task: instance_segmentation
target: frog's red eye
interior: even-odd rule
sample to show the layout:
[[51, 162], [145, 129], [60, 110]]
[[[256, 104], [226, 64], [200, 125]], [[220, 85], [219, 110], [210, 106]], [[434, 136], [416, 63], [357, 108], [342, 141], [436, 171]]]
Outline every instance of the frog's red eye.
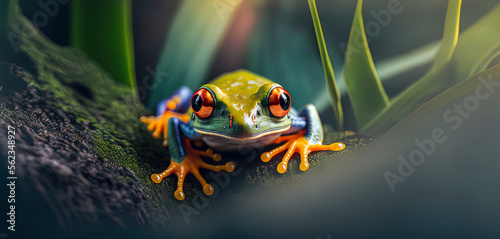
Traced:
[[270, 93], [268, 99], [268, 104], [272, 115], [276, 117], [282, 117], [286, 116], [291, 106], [291, 99], [289, 94], [287, 91], [280, 87], [275, 87]]
[[210, 116], [213, 110], [214, 104], [214, 100], [212, 95], [208, 90], [204, 89], [199, 90], [193, 94], [191, 101], [191, 105], [192, 109], [197, 117], [202, 119], [206, 118]]

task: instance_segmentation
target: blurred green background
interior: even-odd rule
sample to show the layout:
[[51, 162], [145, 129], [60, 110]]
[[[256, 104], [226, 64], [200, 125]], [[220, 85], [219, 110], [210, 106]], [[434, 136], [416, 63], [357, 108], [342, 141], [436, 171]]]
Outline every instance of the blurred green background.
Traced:
[[[300, 109], [305, 103], [313, 103], [319, 108], [325, 123], [334, 124], [334, 118], [324, 81], [324, 77], [309, 9], [307, 1], [297, 0], [248, 1], [224, 0], [207, 1], [199, 5], [200, 11], [191, 13], [188, 19], [181, 19], [181, 1], [146, 0], [148, 1], [132, 1], [132, 24], [136, 82], [140, 99], [152, 110], [158, 100], [168, 95], [183, 83], [195, 88], [223, 73], [241, 68], [246, 68], [282, 84], [291, 93], [294, 106]], [[396, 57], [436, 42], [441, 39], [446, 11], [447, 1], [441, 0], [421, 0], [419, 1], [400, 1], [401, 13], [391, 15], [391, 20], [381, 24], [380, 30], [368, 38], [370, 49], [378, 71], [389, 97], [394, 96], [425, 73], [430, 67], [434, 47], [422, 50], [407, 63]], [[345, 46], [347, 42], [354, 12], [356, 1], [341, 0], [337, 1], [318, 0], [317, 5], [327, 45], [343, 100], [346, 129], [356, 129], [355, 121], [345, 89], [342, 75]], [[48, 23], [39, 29], [59, 45], [70, 45], [70, 4], [60, 4], [58, 13], [48, 19]], [[499, 2], [494, 0], [463, 1], [460, 29], [464, 30], [494, 7]], [[363, 5], [364, 22], [379, 21], [375, 16], [387, 10], [389, 1], [366, 1]], [[24, 14], [29, 20], [36, 12], [45, 10], [33, 0], [19, 0]], [[180, 53], [168, 48], [169, 40], [187, 41], [194, 50]], [[217, 16], [212, 23], [207, 23], [208, 33], [199, 33], [193, 22], [211, 19], [201, 13], [210, 11]], [[162, 90], [152, 94], [152, 78], [159, 73], [162, 77], [161, 82], [168, 85], [167, 90]], [[174, 29], [176, 19], [185, 23], [183, 29]], [[395, 63], [409, 64], [409, 70], [402, 72], [403, 67]], [[175, 63], [185, 65], [170, 70], [168, 66]], [[214, 49], [199, 51], [210, 47]]]
[[[182, 236], [189, 232], [193, 235], [209, 232], [214, 236], [232, 236], [235, 231], [244, 232], [248, 238], [262, 232], [269, 237], [275, 238], [282, 228], [291, 228], [281, 235], [310, 238], [331, 236], [335, 238], [346, 233], [371, 236], [391, 232], [401, 238], [429, 233], [445, 233], [453, 230], [455, 238], [474, 235], [465, 233], [497, 231], [498, 213], [498, 147], [499, 139], [498, 118], [498, 95], [482, 104], [478, 112], [457, 131], [451, 131], [441, 117], [442, 110], [450, 108], [455, 101], [446, 101], [444, 106], [425, 108], [384, 136], [371, 143], [359, 157], [341, 166], [336, 164], [315, 173], [307, 174], [307, 180], [296, 184], [299, 189], [284, 195], [280, 192], [266, 192], [255, 197], [245, 197], [236, 202], [232, 199], [217, 200], [217, 208], [208, 210], [191, 228], [172, 225], [159, 229]], [[151, 93], [155, 87], [145, 87], [163, 64], [181, 64], [175, 68], [161, 72], [164, 82], [171, 86], [186, 83], [196, 87], [222, 73], [240, 68], [247, 68], [284, 85], [292, 95], [295, 108], [300, 108], [306, 103], [313, 103], [321, 110], [323, 122], [334, 126], [334, 118], [326, 90], [316, 39], [308, 6], [306, 0], [292, 0], [246, 1], [236, 8], [230, 8], [239, 1], [233, 0], [204, 1], [199, 8], [213, 13], [210, 17], [201, 11], [184, 18], [180, 28], [176, 28], [182, 1], [132, 1], [132, 15], [135, 80], [141, 101], [150, 107], [156, 103]], [[378, 71], [389, 96], [394, 96], [429, 70], [436, 42], [442, 37], [447, 1], [422, 0], [418, 1], [401, 1], [403, 12], [391, 16], [391, 21], [369, 40], [370, 48]], [[346, 129], [356, 129], [355, 120], [346, 93], [342, 75], [344, 54], [341, 43], [347, 42], [352, 22], [356, 1], [318, 0], [317, 4], [329, 52], [343, 97]], [[435, 127], [447, 128], [450, 140], [439, 147], [433, 155], [394, 193], [390, 192], [382, 175], [385, 170], [397, 170], [399, 155], [408, 155], [416, 147], [411, 140], [427, 138]], [[57, 15], [51, 16], [40, 30], [59, 45], [70, 46], [70, 8], [68, 4], [60, 4]], [[460, 29], [465, 29], [492, 9], [499, 2], [491, 0], [463, 1]], [[365, 22], [377, 21], [373, 14], [387, 9], [388, 0], [364, 1], [363, 14]], [[19, 0], [24, 15], [30, 20], [37, 12], [44, 11], [36, 0]], [[128, 236], [141, 233], [138, 228], [157, 236], [157, 232], [141, 225], [109, 234]], [[191, 55], [177, 55], [165, 54], [178, 49], [167, 47], [169, 37], [181, 43]], [[39, 200], [39, 205], [31, 204], [19, 215], [31, 215], [30, 207], [46, 209], [41, 214], [51, 212], [43, 200]], [[190, 25], [191, 21], [208, 18], [214, 18], [204, 27]], [[417, 54], [409, 60], [400, 56], [416, 50]], [[158, 97], [166, 97], [175, 87], [158, 93]], [[200, 55], [196, 50], [202, 46], [212, 46], [212, 50], [207, 49]], [[81, 229], [79, 236], [94, 235]], [[58, 224], [43, 229], [57, 231]], [[105, 223], [101, 223], [106, 230], [116, 230]], [[205, 230], [191, 230], [195, 226]], [[234, 14], [228, 20], [228, 11]]]

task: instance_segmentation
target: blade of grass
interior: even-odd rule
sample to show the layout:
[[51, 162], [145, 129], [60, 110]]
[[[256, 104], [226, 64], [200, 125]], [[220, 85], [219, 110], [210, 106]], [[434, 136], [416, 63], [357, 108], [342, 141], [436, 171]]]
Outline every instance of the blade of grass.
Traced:
[[376, 71], [366, 37], [362, 15], [362, 10], [363, 0], [358, 0], [347, 48], [345, 65], [344, 66], [344, 77], [346, 84], [348, 94], [352, 104], [358, 128], [362, 128], [382, 110], [389, 105], [389, 100], [378, 75]]
[[133, 49], [131, 0], [112, 1], [92, 0], [75, 0], [71, 2], [71, 22], [70, 37], [72, 46], [83, 51], [91, 58], [99, 63], [114, 77], [116, 81], [135, 88], [134, 54]]
[[448, 3], [443, 36], [440, 47], [436, 56], [433, 67], [441, 67], [448, 62], [451, 58], [456, 47], [459, 33], [460, 17], [461, 6], [462, 0], [449, 0]]
[[[238, 9], [242, 1], [222, 1], [218, 0], [212, 1], [184, 0], [176, 16], [168, 33], [157, 67], [157, 75], [154, 80], [153, 88], [150, 92], [147, 103], [149, 108], [154, 108], [157, 102], [169, 95], [179, 87], [185, 85], [193, 89], [197, 88], [203, 83], [211, 65], [211, 62], [222, 39], [231, 21], [234, 14]], [[167, 76], [168, 78], [160, 76]]]
[[338, 124], [338, 129], [339, 131], [343, 130], [343, 111], [341, 103], [341, 96], [338, 88], [335, 81], [335, 77], [332, 65], [329, 58], [324, 38], [322, 29], [315, 2], [315, 0], [308, 0], [309, 6], [311, 13], [314, 26], [319, 49], [324, 70], [326, 81], [327, 86], [331, 101], [335, 117]]

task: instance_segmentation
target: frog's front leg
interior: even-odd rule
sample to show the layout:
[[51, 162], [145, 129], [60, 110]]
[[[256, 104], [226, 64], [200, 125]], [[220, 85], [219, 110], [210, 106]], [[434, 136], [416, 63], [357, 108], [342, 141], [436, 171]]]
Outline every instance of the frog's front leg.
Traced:
[[177, 200], [183, 200], [185, 197], [183, 190], [183, 185], [186, 175], [190, 173], [194, 175], [197, 180], [202, 184], [203, 192], [207, 195], [213, 194], [214, 190], [213, 186], [207, 183], [205, 179], [201, 175], [199, 171], [200, 167], [217, 172], [224, 170], [228, 172], [232, 172], [236, 166], [233, 162], [229, 162], [224, 165], [211, 165], [204, 162], [200, 156], [203, 156], [211, 158], [217, 162], [221, 160], [221, 155], [213, 152], [212, 148], [205, 151], [196, 150], [192, 148], [190, 140], [194, 140], [199, 139], [200, 135], [196, 133], [191, 125], [176, 118], [170, 118], [168, 122], [168, 131], [169, 149], [171, 157], [171, 162], [168, 168], [161, 173], [151, 175], [151, 179], [156, 183], [160, 183], [162, 179], [173, 173], [178, 176], [177, 188], [174, 194]]
[[157, 105], [157, 112], [156, 116], [142, 116], [140, 119], [142, 122], [147, 124], [148, 130], [153, 132], [153, 137], [159, 138], [163, 133], [163, 145], [166, 146], [168, 145], [168, 122], [170, 118], [177, 118], [185, 122], [188, 122], [190, 118], [187, 112], [189, 108], [192, 92], [187, 86], [182, 86], [174, 92], [171, 96], [161, 101]]
[[278, 144], [286, 141], [286, 143], [268, 152], [266, 152], [261, 155], [261, 159], [263, 162], [267, 162], [276, 155], [286, 150], [287, 151], [281, 162], [278, 166], [277, 169], [279, 173], [284, 173], [287, 169], [288, 162], [294, 153], [299, 152], [301, 159], [300, 168], [303, 172], [309, 168], [308, 156], [311, 152], [325, 150], [339, 151], [345, 148], [345, 144], [337, 142], [329, 145], [322, 145], [323, 137], [323, 131], [321, 121], [315, 106], [311, 105], [306, 105], [299, 115], [300, 116], [292, 116], [292, 123], [290, 131], [284, 133], [297, 133], [291, 135], [281, 136], [275, 139], [273, 143]]

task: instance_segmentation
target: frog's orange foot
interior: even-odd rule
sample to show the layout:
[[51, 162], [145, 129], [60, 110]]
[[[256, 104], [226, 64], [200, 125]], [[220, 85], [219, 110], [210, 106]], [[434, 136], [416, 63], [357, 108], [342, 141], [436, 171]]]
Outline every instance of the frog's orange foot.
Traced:
[[153, 132], [153, 136], [157, 138], [159, 138], [162, 134], [163, 132], [163, 145], [166, 146], [168, 145], [168, 139], [167, 141], [168, 133], [168, 120], [173, 117], [175, 118], [179, 118], [181, 120], [185, 122], [189, 121], [189, 115], [187, 114], [183, 114], [177, 113], [173, 111], [167, 110], [165, 113], [157, 117], [153, 116], [145, 117], [147, 116], [143, 116], [139, 119], [144, 123], [148, 125], [147, 126], [148, 130]]
[[215, 192], [213, 186], [207, 183], [205, 179], [200, 175], [199, 169], [200, 167], [217, 172], [224, 170], [228, 172], [232, 172], [236, 166], [233, 162], [229, 162], [224, 165], [211, 165], [204, 162], [200, 156], [210, 157], [216, 161], [221, 161], [221, 155], [213, 152], [212, 148], [205, 151], [196, 150], [192, 148], [190, 142], [186, 139], [186, 147], [188, 154], [181, 163], [179, 163], [172, 161], [170, 165], [166, 170], [159, 174], [152, 174], [151, 178], [155, 183], [159, 183], [166, 177], [173, 173], [177, 175], [178, 179], [177, 184], [177, 188], [174, 194], [175, 198], [182, 201], [185, 197], [183, 186], [186, 175], [190, 173], [194, 175], [197, 180], [202, 184], [203, 192], [207, 195], [211, 195]]
[[263, 162], [267, 162], [271, 160], [274, 156], [286, 150], [287, 151], [281, 162], [277, 165], [277, 170], [280, 174], [286, 172], [288, 162], [294, 153], [299, 153], [301, 158], [300, 170], [304, 171], [309, 168], [308, 158], [308, 154], [315, 151], [330, 150], [335, 151], [339, 151], [345, 149], [345, 144], [337, 142], [329, 145], [315, 144], [308, 142], [304, 136], [303, 132], [296, 135], [284, 136], [278, 139], [273, 143], [278, 143], [287, 140], [286, 143], [268, 152], [266, 152], [261, 155], [261, 159]]

